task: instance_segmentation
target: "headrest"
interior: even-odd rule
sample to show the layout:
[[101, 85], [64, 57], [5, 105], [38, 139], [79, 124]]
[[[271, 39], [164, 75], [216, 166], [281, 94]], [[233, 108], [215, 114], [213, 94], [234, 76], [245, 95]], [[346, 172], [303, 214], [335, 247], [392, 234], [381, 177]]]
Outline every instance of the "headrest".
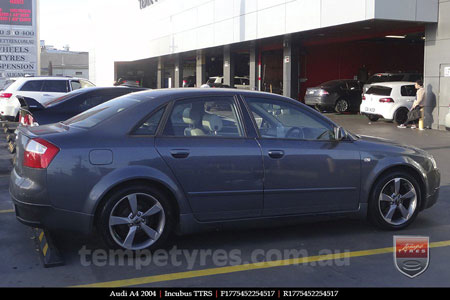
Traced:
[[221, 131], [223, 127], [223, 122], [221, 118], [216, 115], [209, 114], [205, 114], [203, 118], [202, 123], [203, 127], [208, 131], [212, 132]]
[[183, 112], [183, 122], [187, 124], [194, 125], [200, 120], [200, 114], [198, 110], [194, 110], [191, 108], [186, 108]]

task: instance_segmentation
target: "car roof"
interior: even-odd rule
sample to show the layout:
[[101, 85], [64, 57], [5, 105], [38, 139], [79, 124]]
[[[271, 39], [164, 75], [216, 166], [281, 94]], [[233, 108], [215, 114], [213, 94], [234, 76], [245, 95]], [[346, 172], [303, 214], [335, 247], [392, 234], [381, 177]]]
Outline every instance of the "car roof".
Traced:
[[391, 87], [391, 88], [399, 86], [411, 85], [415, 85], [415, 82], [399, 81], [395, 81], [397, 82], [383, 82], [372, 84], [372, 86], [380, 86]]
[[161, 89], [151, 90], [138, 92], [135, 94], [141, 96], [144, 98], [153, 99], [159, 97], [176, 97], [180, 98], [185, 97], [192, 97], [208, 95], [226, 95], [233, 96], [237, 94], [245, 95], [250, 96], [268, 96], [281, 98], [294, 101], [296, 101], [276, 94], [264, 92], [254, 91], [241, 90], [229, 88], [211, 88], [207, 89], [203, 88], [171, 88], [169, 89]]

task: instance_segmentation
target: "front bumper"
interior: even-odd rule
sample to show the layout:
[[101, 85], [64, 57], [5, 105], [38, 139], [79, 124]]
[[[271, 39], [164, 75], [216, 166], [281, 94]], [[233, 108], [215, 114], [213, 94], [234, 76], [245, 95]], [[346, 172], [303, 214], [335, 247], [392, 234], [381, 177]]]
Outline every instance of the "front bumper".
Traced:
[[428, 173], [427, 176], [428, 185], [427, 190], [425, 201], [422, 206], [422, 209], [427, 209], [433, 206], [437, 201], [439, 197], [440, 191], [440, 185], [441, 177], [440, 173], [438, 169], [435, 169]]

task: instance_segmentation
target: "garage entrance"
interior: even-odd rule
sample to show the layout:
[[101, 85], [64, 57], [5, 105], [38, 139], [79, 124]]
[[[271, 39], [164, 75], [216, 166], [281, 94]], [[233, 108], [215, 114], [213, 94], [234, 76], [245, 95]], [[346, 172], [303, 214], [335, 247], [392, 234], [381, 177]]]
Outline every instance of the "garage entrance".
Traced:
[[115, 62], [115, 68], [114, 66], [115, 74], [114, 78], [117, 83], [120, 80], [131, 81], [135, 81], [138, 85], [142, 87], [155, 89], [157, 85], [157, 62], [153, 59], [148, 59], [144, 60], [129, 62]]
[[[407, 25], [388, 22], [353, 24], [341, 30], [325, 31], [318, 33], [311, 33], [306, 37], [302, 38], [302, 42], [300, 58], [300, 83], [299, 100], [303, 102], [307, 88], [317, 86], [327, 81], [343, 79], [357, 79], [365, 83], [371, 75], [378, 73], [423, 73], [424, 65], [424, 26], [401, 28]], [[399, 28], [393, 31], [387, 27]]]

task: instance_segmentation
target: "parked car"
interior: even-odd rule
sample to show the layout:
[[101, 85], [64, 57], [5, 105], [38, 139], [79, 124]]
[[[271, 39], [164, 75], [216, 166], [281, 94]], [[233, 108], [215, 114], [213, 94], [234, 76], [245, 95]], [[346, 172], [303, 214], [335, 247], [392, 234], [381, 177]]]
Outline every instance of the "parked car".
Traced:
[[447, 130], [450, 130], [450, 105], [449, 107], [449, 111], [447, 115], [446, 114], [445, 122], [445, 126]]
[[250, 83], [250, 79], [247, 77], [241, 77], [238, 76], [234, 77], [234, 86], [236, 89], [245, 90], [251, 90]]
[[9, 188], [18, 220], [27, 225], [62, 231], [97, 232], [109, 246], [134, 250], [159, 247], [170, 239], [171, 233], [186, 233], [218, 228], [239, 228], [251, 224], [300, 219], [304, 217], [358, 215], [385, 229], [397, 230], [405, 228], [415, 220], [419, 212], [434, 205], [439, 196], [440, 174], [434, 158], [423, 150], [372, 137], [358, 136], [346, 131], [316, 111], [294, 100], [273, 94], [225, 89], [166, 89], [131, 94], [111, 100], [61, 123], [32, 127], [18, 127], [17, 152]]
[[145, 89], [140, 88], [121, 87], [97, 87], [81, 89], [71, 92], [61, 97], [55, 99], [44, 104], [41, 104], [34, 99], [18, 96], [21, 105], [20, 114], [20, 122], [22, 126], [36, 126], [54, 123], [66, 120], [74, 116], [98, 105], [115, 98], [131, 93], [144, 90]]
[[363, 100], [360, 108], [361, 114], [365, 115], [373, 122], [377, 121], [381, 118], [391, 120], [400, 125], [406, 123], [408, 111], [409, 113], [415, 100], [417, 91], [414, 82], [392, 82], [388, 83], [382, 83], [371, 86], [367, 92], [363, 96]]
[[119, 78], [114, 84], [114, 86], [134, 87], [139, 87], [141, 86], [141, 82], [139, 79], [133, 78]]
[[419, 73], [378, 73], [373, 75], [372, 75], [364, 85], [363, 90], [364, 94], [369, 89], [371, 85], [386, 82], [397, 82], [401, 81], [408, 82], [415, 82], [423, 78], [423, 74]]
[[183, 88], [191, 87], [195, 87], [196, 85], [196, 76], [188, 76], [184, 78], [183, 79]]
[[361, 103], [362, 93], [362, 85], [359, 81], [353, 80], [335, 80], [326, 82], [317, 87], [309, 88], [307, 89], [305, 97], [305, 102], [307, 105], [314, 106], [318, 111], [330, 110], [334, 110], [339, 113], [359, 110], [359, 107]]
[[71, 91], [94, 86], [91, 82], [85, 79], [66, 77], [20, 77], [22, 78], [11, 78], [9, 86], [0, 93], [0, 115], [2, 119], [18, 121], [19, 115], [20, 104], [17, 98], [18, 95], [35, 99], [39, 103], [44, 104]]
[[[234, 87], [238, 89], [245, 90], [249, 90], [251, 89], [250, 85], [250, 81], [248, 77], [244, 77], [236, 76], [234, 78]], [[213, 88], [229, 88], [229, 86], [228, 85], [224, 85], [224, 77], [216, 76], [214, 77], [210, 77], [207, 82], [206, 84]]]
[[211, 77], [207, 80], [206, 84], [210, 86], [211, 87], [221, 87], [224, 83], [224, 77], [216, 76], [212, 77]]

